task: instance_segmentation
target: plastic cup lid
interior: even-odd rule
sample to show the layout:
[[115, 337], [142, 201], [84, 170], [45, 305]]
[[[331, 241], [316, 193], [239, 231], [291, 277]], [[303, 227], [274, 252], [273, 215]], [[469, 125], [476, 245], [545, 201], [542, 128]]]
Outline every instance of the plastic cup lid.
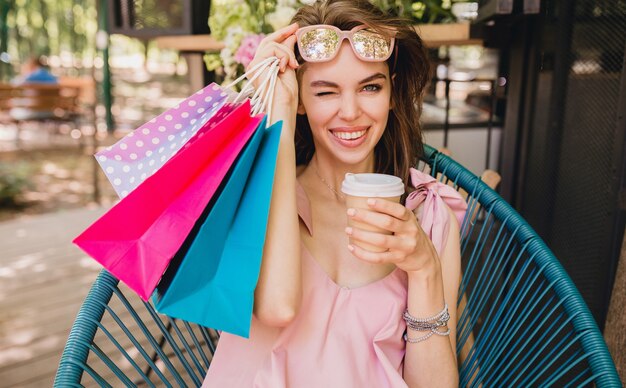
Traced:
[[403, 195], [405, 190], [404, 184], [400, 178], [392, 175], [372, 173], [363, 173], [357, 174], [347, 173], [342, 183], [342, 192], [348, 195], [362, 197], [395, 197]]

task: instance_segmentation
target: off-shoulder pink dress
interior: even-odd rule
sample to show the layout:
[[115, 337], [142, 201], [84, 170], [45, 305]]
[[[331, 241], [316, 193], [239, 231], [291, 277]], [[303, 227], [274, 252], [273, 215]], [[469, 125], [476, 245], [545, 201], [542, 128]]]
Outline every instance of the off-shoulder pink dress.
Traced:
[[[253, 317], [249, 339], [222, 332], [217, 350], [202, 387], [306, 388], [311, 387], [406, 387], [402, 374], [405, 345], [402, 337], [406, 327], [402, 317], [407, 301], [407, 274], [397, 268], [384, 278], [364, 286], [352, 289], [341, 287], [332, 281], [302, 244], [302, 275], [303, 297], [299, 315], [285, 328], [268, 327]], [[432, 177], [413, 169], [410, 176], [416, 189], [407, 199], [407, 206], [413, 210], [421, 206], [421, 223], [439, 251], [445, 243], [450, 218], [444, 202], [452, 209], [460, 223], [465, 212], [465, 203], [455, 190], [437, 182]], [[309, 203], [304, 190], [298, 185], [298, 212], [312, 234]]]

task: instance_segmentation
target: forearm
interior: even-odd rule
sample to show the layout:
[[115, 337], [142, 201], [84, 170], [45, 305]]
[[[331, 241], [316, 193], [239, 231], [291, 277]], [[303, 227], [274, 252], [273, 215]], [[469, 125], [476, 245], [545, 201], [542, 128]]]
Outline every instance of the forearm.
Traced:
[[[404, 364], [404, 379], [410, 387], [458, 387], [458, 373], [453, 343], [450, 336], [455, 336], [453, 315], [448, 324], [453, 326], [449, 336], [434, 335], [423, 341], [416, 343], [407, 342]], [[409, 273], [407, 309], [412, 316], [422, 318], [430, 317], [442, 310], [444, 306], [444, 299], [448, 304], [448, 310], [453, 309], [456, 301], [448, 301], [445, 297], [442, 272], [438, 267], [431, 270], [424, 270], [417, 273]], [[429, 333], [426, 332], [407, 330], [407, 337], [412, 338], [419, 338]]]
[[283, 326], [289, 323], [297, 312], [301, 298], [301, 270], [299, 224], [296, 203], [296, 180], [295, 151], [293, 137], [295, 114], [293, 119], [288, 115], [279, 113], [273, 116], [278, 120], [283, 120], [283, 128], [279, 148], [269, 214], [267, 231], [259, 279], [255, 292], [255, 315], [266, 324], [274, 326]]

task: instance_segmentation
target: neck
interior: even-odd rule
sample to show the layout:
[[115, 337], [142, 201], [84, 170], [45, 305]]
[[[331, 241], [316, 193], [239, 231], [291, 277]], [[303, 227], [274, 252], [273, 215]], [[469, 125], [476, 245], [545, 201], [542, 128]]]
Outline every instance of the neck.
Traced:
[[374, 171], [374, 156], [373, 154], [365, 160], [357, 164], [351, 165], [343, 164], [329, 158], [326, 158], [322, 155], [316, 152], [313, 156], [308, 166], [313, 168], [313, 172], [324, 186], [328, 186], [325, 189], [332, 193], [333, 192], [341, 194], [341, 185], [344, 179], [346, 173], [366, 173]]

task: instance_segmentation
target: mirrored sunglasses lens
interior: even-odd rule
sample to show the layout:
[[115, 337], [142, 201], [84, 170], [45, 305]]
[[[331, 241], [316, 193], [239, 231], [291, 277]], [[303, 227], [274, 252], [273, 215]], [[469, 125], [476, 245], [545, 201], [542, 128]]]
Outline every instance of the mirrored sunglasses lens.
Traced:
[[304, 33], [300, 36], [300, 45], [303, 52], [300, 53], [305, 60], [322, 60], [330, 58], [335, 52], [338, 43], [339, 37], [337, 33], [330, 29], [319, 28], [317, 29], [311, 30]]
[[390, 53], [391, 39], [377, 33], [365, 30], [361, 30], [354, 33], [353, 38], [352, 38], [355, 50], [359, 55], [366, 59], [373, 60], [383, 60], [389, 57]]

